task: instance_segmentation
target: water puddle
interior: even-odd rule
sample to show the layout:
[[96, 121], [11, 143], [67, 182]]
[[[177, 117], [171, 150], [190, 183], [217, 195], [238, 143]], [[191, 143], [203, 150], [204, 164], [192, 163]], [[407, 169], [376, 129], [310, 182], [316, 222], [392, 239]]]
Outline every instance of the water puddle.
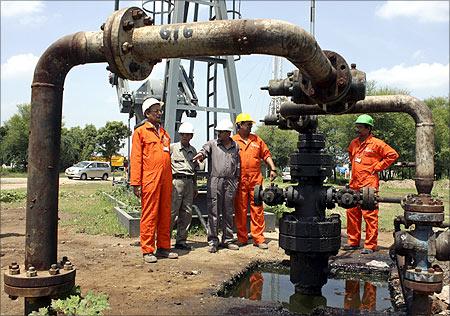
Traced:
[[273, 265], [266, 267], [259, 265], [243, 274], [241, 278], [237, 280], [223, 290], [219, 295], [226, 297], [238, 297], [253, 300], [277, 302], [281, 302], [283, 306], [292, 312], [306, 314], [311, 312], [314, 308], [319, 306], [337, 308], [356, 311], [383, 311], [392, 310], [391, 298], [387, 280], [378, 280], [376, 281], [369, 279], [370, 275], [346, 275], [345, 278], [330, 278], [322, 289], [322, 296], [309, 296], [295, 293], [294, 285], [289, 281], [289, 269], [286, 267], [277, 267]]

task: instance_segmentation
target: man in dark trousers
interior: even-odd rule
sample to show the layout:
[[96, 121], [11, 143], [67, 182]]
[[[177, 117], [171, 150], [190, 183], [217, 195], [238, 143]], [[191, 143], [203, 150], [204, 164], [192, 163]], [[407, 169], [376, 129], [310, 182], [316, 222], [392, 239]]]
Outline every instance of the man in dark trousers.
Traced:
[[209, 246], [208, 251], [212, 253], [217, 252], [219, 244], [218, 233], [218, 226], [219, 216], [222, 215], [222, 246], [232, 250], [238, 250], [239, 246], [233, 243], [233, 223], [234, 201], [239, 179], [240, 168], [239, 147], [235, 141], [230, 137], [233, 130], [233, 124], [227, 119], [218, 122], [216, 129], [218, 133], [218, 139], [208, 141], [194, 158], [194, 161], [202, 161], [208, 157], [208, 167], [210, 172], [207, 185], [208, 190], [207, 194], [208, 216], [208, 242]]

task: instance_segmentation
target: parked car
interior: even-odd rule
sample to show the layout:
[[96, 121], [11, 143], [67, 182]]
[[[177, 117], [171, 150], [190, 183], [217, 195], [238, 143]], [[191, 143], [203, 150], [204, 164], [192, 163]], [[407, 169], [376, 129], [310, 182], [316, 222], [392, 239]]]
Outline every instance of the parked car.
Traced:
[[80, 178], [81, 180], [85, 180], [88, 178], [94, 179], [95, 178], [100, 178], [106, 181], [111, 173], [111, 168], [108, 162], [86, 161], [82, 161], [66, 169], [65, 172], [66, 176], [70, 179], [76, 178]]
[[282, 171], [282, 181], [285, 182], [290, 182], [291, 180], [290, 167], [285, 167]]

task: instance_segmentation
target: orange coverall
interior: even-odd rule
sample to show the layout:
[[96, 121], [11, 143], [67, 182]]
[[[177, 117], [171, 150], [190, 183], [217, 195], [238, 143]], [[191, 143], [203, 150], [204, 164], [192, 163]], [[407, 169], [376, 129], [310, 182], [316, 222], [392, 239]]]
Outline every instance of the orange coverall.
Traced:
[[[359, 189], [365, 187], [372, 187], [378, 190], [379, 186], [379, 181], [378, 172], [387, 168], [396, 161], [399, 156], [395, 150], [381, 140], [369, 135], [368, 138], [361, 143], [358, 137], [353, 139], [348, 148], [349, 156], [352, 168], [352, 176], [349, 185], [351, 189]], [[363, 210], [358, 206], [347, 210], [347, 224], [348, 244], [352, 246], [359, 246], [361, 237], [361, 217], [364, 217], [366, 225], [366, 234], [364, 247], [375, 251], [377, 247], [378, 225], [378, 208], [372, 211], [368, 210]]]
[[364, 290], [362, 298], [360, 298], [360, 280], [349, 280], [349, 279], [345, 281], [345, 286], [344, 309], [347, 310], [355, 310], [353, 311], [361, 310], [374, 311], [376, 307], [376, 292], [377, 288], [372, 283], [368, 282], [364, 282]]
[[265, 228], [264, 213], [263, 205], [257, 207], [254, 203], [254, 188], [257, 184], [262, 185], [263, 179], [261, 172], [261, 159], [264, 161], [271, 156], [270, 152], [267, 146], [261, 138], [254, 134], [250, 134], [246, 143], [238, 133], [232, 137], [238, 144], [240, 149], [241, 169], [241, 174], [235, 201], [235, 222], [237, 230], [237, 236], [239, 241], [243, 243], [248, 243], [247, 220], [247, 209], [250, 202], [250, 228], [254, 243], [259, 244], [265, 241], [263, 234]]
[[130, 174], [130, 184], [133, 186], [141, 185], [141, 201], [142, 211], [140, 223], [140, 233], [141, 249], [143, 254], [153, 253], [155, 249], [155, 232], [157, 235], [157, 248], [170, 249], [170, 232], [171, 210], [172, 180], [172, 175], [170, 151], [170, 137], [166, 131], [160, 127], [158, 134], [154, 125], [148, 121], [134, 131], [132, 142]]

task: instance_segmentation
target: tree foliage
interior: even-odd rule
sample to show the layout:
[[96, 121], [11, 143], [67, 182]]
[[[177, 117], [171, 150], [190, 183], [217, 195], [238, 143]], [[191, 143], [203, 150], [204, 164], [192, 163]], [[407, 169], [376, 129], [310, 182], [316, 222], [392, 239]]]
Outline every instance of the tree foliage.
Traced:
[[[104, 127], [98, 129], [92, 124], [87, 125], [83, 128], [78, 126], [70, 128], [66, 128], [62, 123], [60, 157], [59, 170], [63, 170], [77, 162], [84, 160], [88, 160], [91, 156], [100, 154], [110, 159], [112, 155], [116, 154], [124, 145], [124, 139], [131, 134], [126, 125], [117, 121], [107, 122]], [[27, 153], [29, 137], [29, 127], [31, 108], [31, 104], [21, 104], [17, 106], [19, 112], [15, 114], [0, 127], [0, 154], [1, 164], [12, 164], [17, 170], [26, 171], [28, 157]]]
[[298, 138], [298, 133], [293, 131], [287, 130], [281, 130], [277, 127], [271, 126], [258, 126], [255, 132], [259, 136], [261, 137], [268, 146], [271, 152], [274, 162], [278, 168], [282, 169], [289, 165], [289, 160], [290, 156], [296, 149], [296, 145]]
[[17, 169], [21, 171], [26, 170], [27, 165], [28, 151], [27, 153], [29, 134], [29, 129], [31, 113], [31, 104], [17, 104], [18, 113], [14, 114], [10, 119], [5, 122], [1, 132], [1, 141], [0, 145], [1, 153], [1, 163], [12, 164]]
[[117, 121], [106, 122], [106, 125], [98, 130], [97, 139], [97, 148], [98, 152], [104, 156], [110, 159], [113, 155], [117, 154], [120, 149], [124, 147], [124, 141], [131, 133], [126, 125], [121, 122]]

